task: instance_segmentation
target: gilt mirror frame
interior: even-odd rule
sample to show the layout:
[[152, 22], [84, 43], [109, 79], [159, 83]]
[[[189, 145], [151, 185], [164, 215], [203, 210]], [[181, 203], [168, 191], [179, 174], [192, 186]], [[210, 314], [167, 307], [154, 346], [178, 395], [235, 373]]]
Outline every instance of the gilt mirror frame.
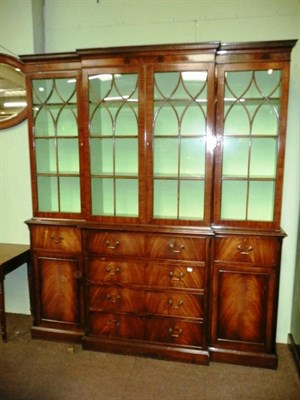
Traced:
[[25, 120], [27, 116], [26, 95], [26, 87], [23, 63], [17, 58], [0, 52], [0, 129], [5, 129], [16, 125]]

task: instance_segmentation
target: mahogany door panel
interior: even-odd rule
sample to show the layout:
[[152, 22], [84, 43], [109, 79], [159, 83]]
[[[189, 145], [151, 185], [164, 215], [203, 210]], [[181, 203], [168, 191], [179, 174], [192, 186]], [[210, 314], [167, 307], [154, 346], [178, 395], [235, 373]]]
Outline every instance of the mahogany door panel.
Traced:
[[87, 269], [87, 279], [94, 283], [102, 283], [135, 284], [140, 285], [144, 284], [144, 264], [132, 261], [105, 259], [97, 257], [93, 257], [88, 260]]
[[140, 234], [129, 233], [111, 232], [88, 232], [87, 237], [87, 251], [91, 254], [96, 254], [114, 256], [125, 256], [142, 257], [144, 254], [144, 235]]
[[99, 311], [116, 312], [116, 311], [125, 312], [143, 312], [144, 310], [143, 291], [140, 291], [126, 288], [114, 287], [107, 287], [92, 285], [90, 285], [88, 289], [88, 303], [91, 309]]
[[91, 312], [89, 318], [89, 330], [92, 335], [120, 338], [133, 339], [144, 339], [144, 327], [142, 318], [133, 316], [123, 315], [118, 314], [106, 313]]
[[53, 321], [69, 324], [80, 324], [80, 280], [81, 274], [78, 260], [65, 258], [54, 258], [41, 256], [37, 256], [36, 260], [38, 285], [37, 284], [40, 309], [40, 320]]
[[275, 238], [249, 237], [233, 236], [235, 237], [217, 237], [215, 245], [215, 260], [243, 262], [262, 264], [266, 266], [273, 266], [277, 261], [280, 248], [280, 242]]
[[156, 236], [146, 236], [146, 252], [149, 258], [153, 258], [178, 260], [205, 261], [206, 257], [206, 238], [190, 238], [184, 237], [162, 236], [154, 235]]
[[203, 300], [202, 296], [185, 294], [186, 293], [164, 292], [158, 292], [150, 291], [145, 293], [145, 306], [146, 312], [153, 314], [162, 315], [176, 316], [196, 318], [201, 318], [203, 313]]
[[216, 270], [213, 277], [214, 283], [214, 289], [212, 295], [215, 300], [212, 312], [212, 340], [213, 344], [219, 344], [223, 347], [239, 348], [239, 344], [251, 347], [263, 348], [268, 349], [271, 343], [274, 306], [274, 302], [275, 272], [266, 270], [254, 273], [254, 269], [247, 271], [230, 270], [224, 266]]
[[170, 319], [163, 319], [153, 318], [145, 321], [146, 327], [146, 339], [150, 341], [157, 342], [161, 342], [180, 345], [197, 346], [201, 347], [203, 343], [203, 327], [201, 323], [188, 322]]
[[201, 290], [204, 290], [205, 284], [205, 267], [197, 265], [180, 263], [182, 264], [165, 264], [157, 262], [151, 262], [146, 265], [145, 276], [145, 281], [146, 285], [164, 287], [181, 288], [185, 289], [189, 288]]
[[57, 226], [31, 226], [31, 244], [34, 249], [41, 249], [54, 250], [71, 253], [77, 253], [81, 252], [81, 233], [79, 229], [69, 227]]

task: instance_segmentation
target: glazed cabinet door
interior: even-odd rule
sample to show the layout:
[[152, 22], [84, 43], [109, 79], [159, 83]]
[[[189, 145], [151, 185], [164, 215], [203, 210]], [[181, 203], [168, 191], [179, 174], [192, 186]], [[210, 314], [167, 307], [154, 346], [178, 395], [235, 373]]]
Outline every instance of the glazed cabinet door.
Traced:
[[31, 161], [33, 192], [33, 202], [34, 216], [57, 218], [79, 218], [83, 215], [82, 198], [82, 180], [81, 171], [82, 157], [81, 120], [79, 103], [81, 95], [81, 76], [79, 71], [58, 72], [32, 74], [27, 78], [30, 97], [30, 106], [31, 112], [29, 116]]
[[158, 224], [193, 225], [205, 225], [209, 223], [212, 170], [214, 110], [214, 65], [210, 63], [198, 63], [196, 64], [161, 65], [149, 68], [147, 78], [150, 88], [146, 98], [150, 100], [147, 111], [147, 129], [149, 133], [147, 144], [148, 158], [148, 219]]
[[143, 154], [144, 110], [143, 98], [144, 72], [141, 67], [114, 67], [85, 69], [83, 72], [85, 101], [87, 126], [88, 143], [87, 147], [86, 160], [89, 167], [89, 178], [87, 182], [87, 196], [88, 214], [92, 220], [110, 222], [137, 222], [143, 218], [144, 210], [143, 195], [144, 175], [144, 158]]
[[215, 198], [214, 223], [218, 225], [240, 226], [254, 228], [278, 228], [280, 224], [284, 150], [283, 144], [285, 136], [289, 71], [287, 63], [279, 62], [264, 63], [226, 64], [218, 65], [218, 94], [216, 163], [215, 178]]

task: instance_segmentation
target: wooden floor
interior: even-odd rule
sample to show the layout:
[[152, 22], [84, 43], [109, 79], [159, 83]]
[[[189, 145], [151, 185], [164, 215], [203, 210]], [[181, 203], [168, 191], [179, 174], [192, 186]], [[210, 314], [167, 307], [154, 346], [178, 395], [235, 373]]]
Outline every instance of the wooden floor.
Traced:
[[300, 382], [293, 358], [287, 345], [278, 345], [279, 365], [277, 370], [272, 370], [213, 363], [208, 366], [202, 366], [144, 358], [86, 351], [79, 346], [74, 346], [63, 343], [57, 343], [31, 339], [30, 334], [31, 320], [29, 316], [7, 314], [8, 330], [8, 343], [0, 343], [0, 400], [167, 400], [300, 400]]

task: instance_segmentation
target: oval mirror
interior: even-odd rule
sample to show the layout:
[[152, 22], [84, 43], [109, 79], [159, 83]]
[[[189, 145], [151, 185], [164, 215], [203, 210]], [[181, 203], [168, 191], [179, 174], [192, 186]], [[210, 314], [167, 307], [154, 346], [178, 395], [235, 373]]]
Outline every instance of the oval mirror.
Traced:
[[26, 93], [25, 76], [23, 72], [23, 63], [18, 59], [6, 54], [0, 53], [0, 129], [8, 128], [19, 123], [25, 119], [27, 114], [26, 105]]

